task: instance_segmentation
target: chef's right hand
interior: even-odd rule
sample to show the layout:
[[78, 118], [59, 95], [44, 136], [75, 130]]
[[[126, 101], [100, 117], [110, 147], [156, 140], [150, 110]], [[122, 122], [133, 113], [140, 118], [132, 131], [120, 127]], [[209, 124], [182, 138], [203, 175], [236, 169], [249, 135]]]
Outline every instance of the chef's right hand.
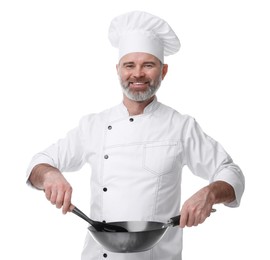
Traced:
[[72, 188], [68, 181], [65, 179], [61, 172], [52, 170], [54, 171], [50, 171], [45, 174], [46, 176], [44, 182], [44, 191], [47, 199], [54, 205], [58, 208], [62, 208], [62, 213], [65, 214], [68, 212], [71, 204]]
[[68, 181], [67, 181], [63, 175], [58, 169], [47, 164], [40, 164], [33, 169], [29, 179], [33, 186], [39, 189], [44, 190], [46, 198], [54, 205], [58, 208], [62, 208], [63, 215], [67, 213], [71, 204], [72, 188]]

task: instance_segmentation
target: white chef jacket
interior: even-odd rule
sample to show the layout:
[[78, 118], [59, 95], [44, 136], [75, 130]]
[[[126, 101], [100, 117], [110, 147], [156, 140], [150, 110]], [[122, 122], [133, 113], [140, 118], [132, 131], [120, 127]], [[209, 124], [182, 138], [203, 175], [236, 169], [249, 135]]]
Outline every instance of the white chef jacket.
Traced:
[[[123, 103], [98, 114], [92, 114], [82, 118], [78, 127], [68, 133], [66, 137], [33, 157], [28, 170], [28, 176], [34, 166], [40, 163], [47, 163], [57, 168], [62, 172], [79, 170], [85, 163], [89, 163], [92, 169], [91, 180], [91, 218], [102, 221], [128, 221], [137, 220], [166, 222], [171, 217], [179, 214], [181, 193], [181, 174], [183, 166], [187, 165], [194, 174], [212, 182], [219, 180], [225, 181], [233, 186], [236, 196], [236, 200], [227, 206], [235, 207], [239, 205], [244, 188], [244, 178], [240, 169], [218, 143], [204, 133], [194, 119], [187, 115], [182, 115], [173, 109], [160, 103], [156, 99], [146, 107], [143, 114], [131, 117]], [[109, 259], [118, 260], [177, 260], [181, 259], [182, 243], [182, 229], [176, 227], [168, 229], [164, 237], [153, 249], [139, 253], [115, 253], [109, 252], [96, 243], [88, 232], [87, 234], [81, 260]]]

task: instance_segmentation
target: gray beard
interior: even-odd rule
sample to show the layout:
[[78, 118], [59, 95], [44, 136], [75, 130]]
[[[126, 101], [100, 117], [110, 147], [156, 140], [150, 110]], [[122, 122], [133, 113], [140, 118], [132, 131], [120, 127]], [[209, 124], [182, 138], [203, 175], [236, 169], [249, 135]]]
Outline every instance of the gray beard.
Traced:
[[161, 84], [161, 77], [158, 81], [158, 82], [151, 83], [147, 90], [135, 92], [129, 89], [128, 84], [124, 84], [120, 78], [120, 82], [122, 89], [122, 90], [125, 96], [131, 100], [135, 101], [140, 102], [148, 100], [154, 96], [157, 92]]

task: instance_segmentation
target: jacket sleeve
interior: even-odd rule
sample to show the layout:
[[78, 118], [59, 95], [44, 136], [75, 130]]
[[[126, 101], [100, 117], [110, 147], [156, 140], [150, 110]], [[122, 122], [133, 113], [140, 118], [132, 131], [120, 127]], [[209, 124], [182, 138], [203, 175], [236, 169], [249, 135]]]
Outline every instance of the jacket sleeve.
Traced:
[[186, 161], [187, 165], [192, 172], [194, 174], [211, 182], [220, 180], [229, 183], [234, 189], [236, 197], [236, 200], [232, 202], [224, 205], [232, 207], [236, 207], [240, 205], [241, 198], [243, 194], [245, 186], [245, 179], [243, 174], [239, 166], [234, 163], [232, 159], [229, 155], [219, 143], [204, 133], [196, 121], [192, 117], [188, 126], [184, 142]]
[[86, 140], [87, 136], [86, 134], [89, 128], [89, 122], [90, 118], [85, 117], [81, 119], [79, 126], [68, 132], [65, 138], [59, 140], [44, 150], [34, 155], [28, 167], [26, 174], [26, 183], [30, 184], [28, 180], [32, 170], [37, 164], [45, 163], [57, 168], [62, 172], [67, 171], [75, 171], [80, 169], [84, 165], [87, 160], [86, 144], [87, 142]]

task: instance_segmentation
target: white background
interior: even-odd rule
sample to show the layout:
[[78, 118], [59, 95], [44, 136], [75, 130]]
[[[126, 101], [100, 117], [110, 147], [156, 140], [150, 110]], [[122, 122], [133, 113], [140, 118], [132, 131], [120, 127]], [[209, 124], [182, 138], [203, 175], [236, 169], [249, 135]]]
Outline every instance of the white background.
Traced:
[[[218, 210], [201, 226], [184, 229], [183, 260], [206, 259], [270, 259], [269, 246], [269, 184], [269, 147], [270, 143], [269, 106], [270, 38], [270, 9], [267, 0], [230, 0], [224, 1], [214, 0], [158, 1], [154, 0], [112, 1], [26, 0], [22, 1], [2, 0], [0, 5], [0, 138], [1, 181], [0, 196], [1, 210], [0, 233], [1, 242], [0, 259], [56, 259], [79, 259], [88, 225], [73, 214], [64, 215], [46, 200], [43, 193], [31, 189], [25, 185], [25, 171], [33, 155], [65, 135], [67, 131], [76, 126], [81, 116], [108, 108], [121, 102], [122, 96], [115, 70], [117, 51], [111, 47], [107, 37], [107, 32], [110, 21], [114, 16], [134, 9], [147, 11], [160, 16], [168, 21], [180, 38], [182, 46], [179, 53], [166, 59], [169, 66], [169, 71], [158, 94], [158, 100], [184, 113], [194, 116], [207, 134], [219, 141], [241, 167], [246, 177], [246, 189], [240, 208], [232, 209], [217, 205]], [[74, 187], [73, 202], [84, 211], [88, 213], [90, 167], [85, 166], [80, 172], [66, 175]], [[184, 199], [207, 183], [190, 175], [189, 171], [185, 170], [183, 179]]]

